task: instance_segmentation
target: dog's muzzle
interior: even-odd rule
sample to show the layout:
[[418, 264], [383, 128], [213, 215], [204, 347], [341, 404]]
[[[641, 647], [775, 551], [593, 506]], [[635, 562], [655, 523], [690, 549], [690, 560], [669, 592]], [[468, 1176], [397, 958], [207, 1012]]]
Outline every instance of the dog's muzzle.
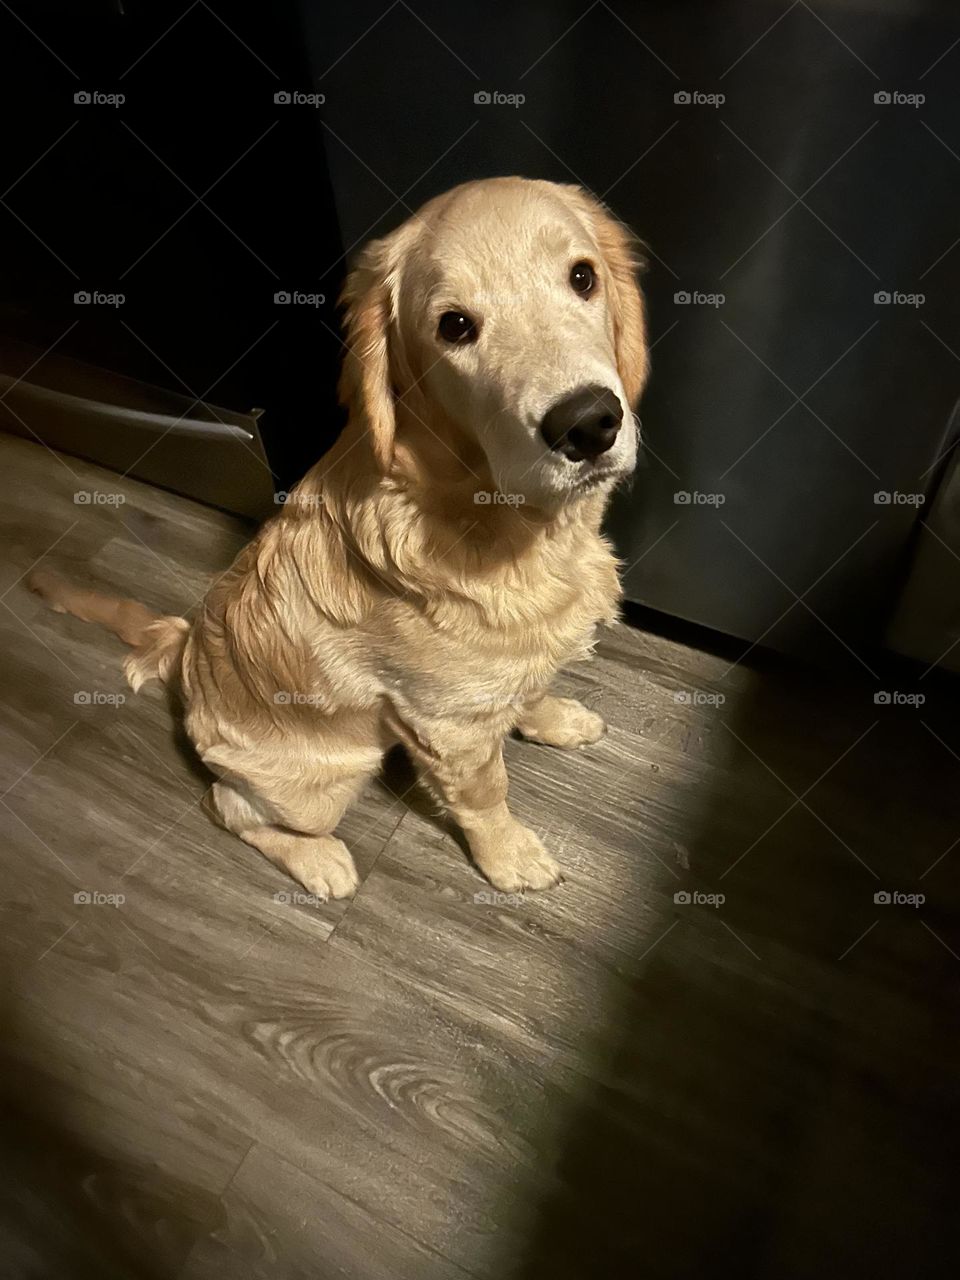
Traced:
[[542, 419], [540, 432], [551, 451], [559, 453], [572, 462], [594, 461], [613, 446], [619, 432], [624, 410], [618, 397], [611, 389], [592, 383], [566, 396], [551, 407]]

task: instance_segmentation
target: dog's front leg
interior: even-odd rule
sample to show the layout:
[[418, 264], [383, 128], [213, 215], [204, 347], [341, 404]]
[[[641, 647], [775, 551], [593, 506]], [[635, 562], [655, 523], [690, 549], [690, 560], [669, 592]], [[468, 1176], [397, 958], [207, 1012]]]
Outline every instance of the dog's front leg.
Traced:
[[430, 762], [428, 772], [451, 814], [463, 830], [476, 865], [495, 887], [506, 892], [548, 888], [558, 883], [561, 877], [559, 865], [548, 853], [537, 835], [517, 820], [509, 811], [506, 801], [508, 785], [500, 742], [499, 738], [492, 747], [474, 745], [448, 748], [442, 756]]
[[516, 726], [519, 733], [529, 740], [560, 748], [573, 748], [597, 742], [604, 735], [606, 727], [602, 718], [576, 700], [544, 694], [530, 699], [525, 703]]

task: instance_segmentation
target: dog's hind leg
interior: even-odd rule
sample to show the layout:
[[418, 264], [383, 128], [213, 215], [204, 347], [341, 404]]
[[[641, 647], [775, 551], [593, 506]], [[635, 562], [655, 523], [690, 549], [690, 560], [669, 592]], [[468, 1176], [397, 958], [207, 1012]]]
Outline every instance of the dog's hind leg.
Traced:
[[296, 813], [269, 803], [264, 803], [241, 784], [224, 781], [216, 782], [211, 790], [209, 809], [219, 822], [288, 873], [310, 893], [323, 901], [351, 896], [359, 886], [359, 878], [351, 855], [345, 843], [331, 833], [362, 783], [362, 777], [318, 793]]

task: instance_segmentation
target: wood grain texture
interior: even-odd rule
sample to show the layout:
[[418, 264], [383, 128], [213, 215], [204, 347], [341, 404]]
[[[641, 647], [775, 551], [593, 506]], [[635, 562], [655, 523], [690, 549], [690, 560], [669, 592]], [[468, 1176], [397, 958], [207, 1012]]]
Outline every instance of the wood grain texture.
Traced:
[[[169, 611], [189, 611], [247, 535], [237, 520], [24, 442], [0, 436], [0, 464], [7, 479], [0, 578], [4, 716], [0, 730], [3, 1003], [0, 1247], [6, 1276], [408, 1280], [717, 1275], [944, 1274], [952, 1246], [960, 910], [960, 705], [949, 681], [889, 667], [851, 681], [752, 654], [743, 662], [620, 626], [602, 634], [595, 659], [561, 673], [559, 687], [605, 715], [611, 730], [597, 746], [570, 754], [513, 740], [506, 745], [513, 806], [562, 860], [566, 881], [553, 893], [496, 901], [396, 757], [341, 825], [363, 882], [356, 899], [315, 908], [290, 901], [293, 885], [265, 860], [208, 821], [199, 803], [210, 780], [189, 752], [161, 690], [132, 695], [120, 677], [121, 644], [104, 632], [43, 610], [19, 580], [40, 557]], [[877, 689], [924, 693], [922, 706], [875, 704]], [[75, 491], [123, 494], [124, 503], [75, 504]], [[924, 894], [922, 905], [875, 903], [876, 892]], [[75, 902], [74, 894], [122, 895], [123, 901]]]

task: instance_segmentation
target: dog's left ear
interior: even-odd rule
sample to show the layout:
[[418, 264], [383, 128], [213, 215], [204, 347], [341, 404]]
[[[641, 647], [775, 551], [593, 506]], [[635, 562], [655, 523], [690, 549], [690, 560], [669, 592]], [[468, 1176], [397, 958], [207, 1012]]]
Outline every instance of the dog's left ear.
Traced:
[[575, 194], [581, 212], [586, 214], [589, 228], [598, 246], [607, 277], [609, 305], [613, 322], [616, 362], [619, 375], [631, 407], [635, 409], [647, 379], [649, 366], [644, 303], [639, 282], [640, 273], [646, 264], [640, 251], [640, 242], [626, 226], [618, 220], [595, 198], [580, 188], [567, 188]]
[[340, 400], [352, 418], [360, 422], [379, 468], [384, 472], [388, 471], [393, 458], [396, 425], [395, 400], [390, 357], [390, 334], [394, 324], [391, 280], [389, 272], [390, 238], [367, 244], [349, 273], [339, 301], [344, 310], [344, 325], [347, 347], [338, 388]]

